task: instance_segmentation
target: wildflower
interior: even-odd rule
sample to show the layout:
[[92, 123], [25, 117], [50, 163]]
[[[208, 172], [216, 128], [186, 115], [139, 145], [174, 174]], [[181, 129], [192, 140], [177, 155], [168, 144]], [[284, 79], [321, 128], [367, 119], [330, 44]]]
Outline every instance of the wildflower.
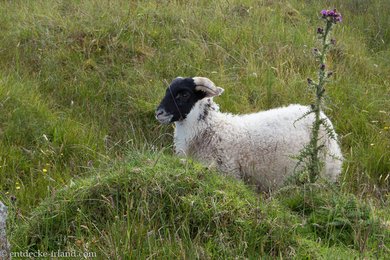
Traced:
[[327, 76], [328, 78], [332, 76], [333, 74], [332, 70], [331, 72], [330, 70], [327, 74]]
[[320, 70], [323, 70], [321, 71], [325, 70], [325, 66], [326, 68], [325, 64], [321, 64], [320, 66]]
[[336, 9], [330, 10], [325, 10], [325, 9], [320, 12], [320, 13], [322, 16], [322, 18], [326, 19], [328, 21], [333, 23], [342, 22], [342, 17], [340, 13], [338, 13]]
[[319, 27], [317, 29], [317, 34], [323, 34], [324, 31], [323, 28]]
[[42, 171], [43, 173], [47, 173], [48, 170], [45, 168], [43, 168]]

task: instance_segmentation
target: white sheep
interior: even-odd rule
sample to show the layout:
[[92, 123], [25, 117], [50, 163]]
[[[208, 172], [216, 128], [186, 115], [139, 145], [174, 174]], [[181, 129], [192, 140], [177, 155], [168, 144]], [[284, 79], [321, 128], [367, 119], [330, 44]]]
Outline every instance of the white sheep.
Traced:
[[[214, 166], [221, 171], [256, 185], [260, 191], [268, 191], [281, 186], [289, 175], [293, 175], [297, 162], [295, 158], [304, 146], [308, 144], [311, 136], [311, 129], [314, 118], [313, 114], [300, 118], [309, 111], [309, 107], [296, 104], [251, 114], [235, 115], [220, 112], [217, 104], [213, 102], [213, 97], [222, 94], [223, 89], [215, 86], [213, 82], [204, 77], [184, 78], [179, 77], [175, 79], [167, 89], [166, 94], [156, 111], [156, 118], [163, 124], [175, 122], [176, 126], [174, 136], [174, 142], [176, 153], [182, 156], [190, 156], [198, 160], [207, 166]], [[334, 132], [334, 139], [328, 137], [325, 133], [325, 129], [321, 129], [325, 149], [321, 156], [325, 164], [323, 168], [323, 175], [332, 181], [336, 180], [341, 171], [342, 161], [342, 155]], [[321, 117], [326, 120], [329, 127], [333, 129], [331, 122], [322, 112]]]

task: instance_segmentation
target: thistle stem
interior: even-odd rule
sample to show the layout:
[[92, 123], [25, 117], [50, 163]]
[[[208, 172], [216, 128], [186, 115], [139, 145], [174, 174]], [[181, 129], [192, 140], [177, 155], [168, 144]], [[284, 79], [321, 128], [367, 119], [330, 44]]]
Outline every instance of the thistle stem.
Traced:
[[312, 130], [312, 137], [310, 143], [311, 152], [309, 160], [309, 165], [308, 169], [309, 173], [309, 182], [314, 183], [320, 174], [321, 168], [320, 160], [319, 155], [319, 148], [318, 144], [320, 127], [322, 123], [320, 116], [322, 105], [322, 100], [325, 89], [324, 88], [325, 81], [326, 77], [325, 68], [326, 56], [328, 49], [330, 43], [328, 37], [332, 28], [332, 22], [327, 21], [325, 30], [322, 36], [322, 48], [320, 57], [320, 65], [318, 77], [318, 84], [315, 85], [316, 89], [316, 101], [312, 109], [315, 115], [315, 119], [313, 123]]
[[321, 117], [323, 98], [325, 91], [324, 85], [326, 84], [327, 78], [331, 76], [332, 72], [326, 70], [326, 55], [334, 41], [329, 39], [333, 25], [342, 21], [342, 16], [335, 9], [331, 10], [322, 10], [320, 13], [322, 17], [321, 17], [325, 22], [325, 28], [319, 27], [317, 29], [318, 40], [320, 39], [322, 45], [320, 51], [317, 48], [313, 49], [315, 56], [320, 63], [318, 75], [318, 81], [314, 81], [307, 77], [308, 84], [315, 89], [316, 94], [314, 104], [311, 105], [311, 110], [304, 114], [302, 118], [303, 118], [314, 113], [314, 122], [312, 123], [311, 136], [310, 142], [302, 149], [298, 157], [297, 168], [301, 163], [305, 163], [305, 166], [301, 172], [301, 173], [305, 174], [297, 177], [304, 177], [304, 183], [308, 181], [314, 184], [319, 177], [324, 163], [320, 160], [319, 155], [320, 151], [324, 148], [323, 144], [319, 144], [321, 137], [319, 136], [321, 125], [323, 125], [325, 129], [325, 134], [330, 135], [327, 124]]

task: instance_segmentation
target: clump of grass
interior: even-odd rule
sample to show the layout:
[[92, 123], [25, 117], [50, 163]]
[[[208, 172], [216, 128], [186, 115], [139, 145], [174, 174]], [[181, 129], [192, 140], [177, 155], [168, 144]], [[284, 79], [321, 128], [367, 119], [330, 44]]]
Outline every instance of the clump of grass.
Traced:
[[129, 158], [129, 165], [123, 165], [106, 173], [98, 173], [94, 176], [75, 182], [47, 199], [31, 213], [31, 218], [18, 228], [11, 239], [15, 250], [56, 250], [66, 248], [80, 249], [84, 247], [99, 249], [100, 254], [109, 255], [126, 254], [133, 257], [149, 255], [173, 256], [177, 253], [210, 257], [238, 255], [273, 255], [286, 254], [294, 243], [292, 239], [294, 231], [291, 227], [296, 220], [292, 215], [279, 213], [280, 207], [273, 205], [267, 206], [259, 202], [257, 196], [242, 184], [230, 179], [226, 179], [195, 164], [190, 163], [184, 166], [176, 159], [165, 156], [132, 154]]
[[[376, 247], [380, 242], [375, 238], [382, 237], [383, 244], [388, 242], [388, 233], [380, 229], [380, 221], [373, 218], [371, 209], [356, 201], [353, 196], [344, 196], [318, 186], [297, 187], [283, 190], [273, 197], [266, 200], [238, 181], [205, 169], [199, 165], [188, 161], [184, 166], [177, 158], [159, 154], [146, 152], [129, 154], [129, 164], [119, 164], [105, 172], [96, 172], [93, 176], [76, 181], [49, 197], [26, 219], [19, 219], [19, 225], [13, 225], [11, 241], [15, 250], [44, 251], [68, 249], [72, 250], [97, 252], [100, 257], [142, 258], [151, 256], [160, 257], [182, 257], [219, 258], [234, 257], [257, 258], [262, 256], [279, 257], [323, 257], [335, 251], [345, 255], [385, 255], [385, 251]], [[359, 247], [360, 243], [365, 243], [364, 248]]]
[[307, 226], [314, 235], [321, 239], [326, 245], [331, 246], [335, 245], [342, 246], [347, 246], [363, 253], [369, 248], [375, 249], [375, 254], [384, 255], [389, 252], [389, 248], [382, 245], [387, 245], [390, 241], [390, 232], [382, 220], [376, 218], [372, 207], [368, 204], [362, 202], [351, 194], [344, 194], [324, 183], [318, 183], [314, 184], [306, 184], [302, 186], [290, 186], [285, 188], [278, 192], [277, 196], [281, 203], [300, 216], [304, 216], [307, 221]]

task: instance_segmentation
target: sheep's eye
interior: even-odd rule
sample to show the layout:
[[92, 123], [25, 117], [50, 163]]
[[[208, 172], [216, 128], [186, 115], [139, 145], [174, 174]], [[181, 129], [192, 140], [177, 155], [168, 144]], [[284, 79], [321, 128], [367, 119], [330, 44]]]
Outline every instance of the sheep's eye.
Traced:
[[177, 94], [176, 99], [186, 99], [191, 95], [187, 92], [182, 92]]

